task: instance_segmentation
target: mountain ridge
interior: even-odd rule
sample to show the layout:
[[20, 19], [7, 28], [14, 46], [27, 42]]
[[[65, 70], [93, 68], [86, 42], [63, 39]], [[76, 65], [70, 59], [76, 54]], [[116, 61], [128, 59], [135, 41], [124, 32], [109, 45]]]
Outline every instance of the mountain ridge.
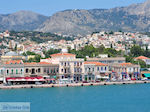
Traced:
[[88, 10], [82, 9], [70, 9], [58, 12], [49, 17], [45, 16], [29, 11], [20, 11], [16, 13], [5, 15], [0, 15], [0, 30], [6, 30], [4, 29], [13, 30], [32, 30], [44, 32], [48, 32], [65, 34], [70, 35], [84, 35], [89, 34], [96, 31], [103, 31], [101, 30], [107, 31], [111, 31], [109, 30], [116, 31], [121, 30], [125, 31], [136, 32], [136, 31], [141, 32], [150, 32], [150, 0], [148, 0], [143, 3], [137, 4], [133, 4], [126, 7], [119, 7], [108, 9], [92, 9]]

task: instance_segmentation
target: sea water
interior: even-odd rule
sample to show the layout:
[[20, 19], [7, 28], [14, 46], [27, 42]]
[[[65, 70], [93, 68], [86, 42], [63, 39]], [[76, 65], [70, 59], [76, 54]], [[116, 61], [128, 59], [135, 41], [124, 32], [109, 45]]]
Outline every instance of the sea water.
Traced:
[[30, 102], [30, 106], [31, 112], [150, 112], [150, 84], [131, 84], [129, 85], [108, 85], [102, 86], [72, 87], [49, 88], [40, 88], [22, 89], [18, 89], [0, 90], [0, 102]]

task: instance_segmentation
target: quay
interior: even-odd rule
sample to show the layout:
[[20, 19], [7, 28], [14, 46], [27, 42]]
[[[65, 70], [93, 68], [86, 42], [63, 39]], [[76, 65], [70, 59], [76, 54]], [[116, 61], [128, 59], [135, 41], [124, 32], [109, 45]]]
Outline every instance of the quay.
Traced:
[[38, 85], [34, 84], [22, 85], [14, 85], [8, 86], [0, 85], [0, 89], [12, 89], [27, 88], [45, 88], [60, 87], [70, 87], [85, 86], [98, 86], [102, 85], [100, 86], [105, 85], [116, 85], [131, 84], [139, 84], [150, 83], [150, 81], [125, 81], [121, 82], [106, 82], [92, 83], [77, 83], [63, 84], [46, 84]]

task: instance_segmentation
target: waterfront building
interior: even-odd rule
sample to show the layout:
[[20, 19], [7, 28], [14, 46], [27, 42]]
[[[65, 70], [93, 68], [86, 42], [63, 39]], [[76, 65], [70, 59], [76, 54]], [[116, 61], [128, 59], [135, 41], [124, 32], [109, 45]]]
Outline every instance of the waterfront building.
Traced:
[[54, 64], [58, 64], [59, 66], [59, 75], [58, 75], [60, 80], [63, 79], [70, 80], [76, 82], [81, 82], [83, 80], [84, 70], [84, 59], [79, 59], [79, 58], [77, 59], [75, 54], [65, 53], [66, 52], [62, 53], [59, 53], [50, 55], [51, 58], [43, 59], [41, 59], [41, 62], [48, 62]]
[[0, 64], [0, 76], [2, 77], [6, 76], [4, 77], [24, 77], [24, 64], [22, 60], [10, 60], [12, 61], [8, 61], [2, 64]]
[[81, 82], [83, 77], [82, 77], [84, 73], [84, 59], [77, 59], [75, 54], [65, 53], [59, 53], [50, 55], [51, 57], [52, 64], [53, 63], [59, 64], [59, 75], [60, 79], [66, 79], [73, 80], [75, 82]]
[[132, 79], [130, 80], [136, 80], [141, 78], [140, 73], [140, 65], [137, 65], [129, 63], [122, 63], [118, 64], [115, 64], [111, 65], [112, 72], [115, 74], [117, 79], [126, 80], [130, 79], [128, 80]]
[[56, 74], [57, 76], [59, 68], [58, 64], [54, 64], [45, 62], [41, 62], [37, 63], [35, 62], [31, 62], [33, 63], [26, 63], [24, 64], [25, 72], [25, 76], [28, 77], [26, 76], [30, 77], [45, 76], [55, 77], [56, 79]]
[[84, 66], [85, 70], [84, 77], [86, 79], [83, 79], [89, 82], [90, 81], [94, 81], [100, 79], [108, 79], [109, 77], [109, 72], [110, 74], [109, 70], [108, 65], [103, 63], [97, 62], [84, 62]]
[[134, 58], [135, 61], [140, 60], [144, 61], [146, 64], [146, 65], [150, 65], [150, 58], [144, 56], [141, 56]]

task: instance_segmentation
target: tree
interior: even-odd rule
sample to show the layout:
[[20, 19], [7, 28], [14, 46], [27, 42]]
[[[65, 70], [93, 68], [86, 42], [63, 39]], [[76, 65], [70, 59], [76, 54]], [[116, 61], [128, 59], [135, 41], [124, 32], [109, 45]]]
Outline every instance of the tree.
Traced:
[[44, 53], [46, 58], [50, 57], [51, 53], [52, 54], [58, 53], [62, 50], [58, 49], [51, 49], [47, 51], [43, 51], [43, 53]]
[[140, 56], [145, 53], [142, 51], [144, 51], [143, 48], [142, 50], [140, 46], [135, 45], [130, 49], [130, 53], [135, 57]]

